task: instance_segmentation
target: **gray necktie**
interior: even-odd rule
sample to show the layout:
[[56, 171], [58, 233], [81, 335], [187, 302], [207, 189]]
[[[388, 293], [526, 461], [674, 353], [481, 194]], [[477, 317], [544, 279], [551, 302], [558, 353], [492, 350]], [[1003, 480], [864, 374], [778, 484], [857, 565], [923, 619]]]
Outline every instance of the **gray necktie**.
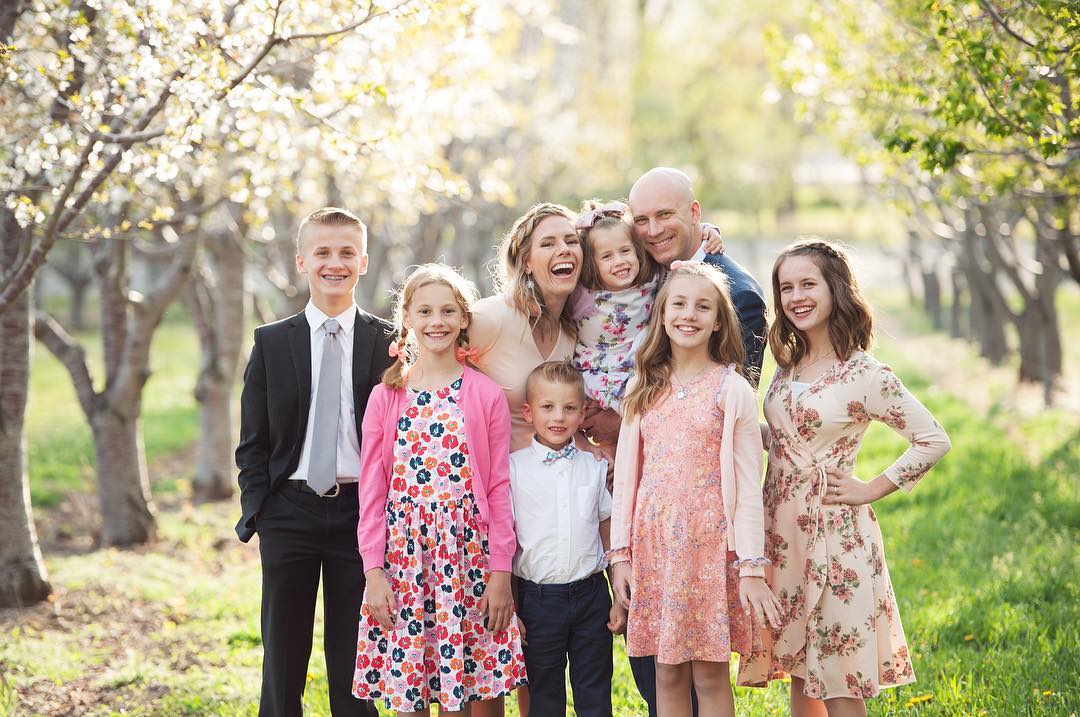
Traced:
[[321, 495], [330, 491], [337, 483], [337, 442], [340, 407], [341, 385], [341, 347], [336, 335], [340, 328], [336, 319], [328, 319], [323, 325], [325, 333], [315, 404], [315, 412], [307, 484], [317, 493]]

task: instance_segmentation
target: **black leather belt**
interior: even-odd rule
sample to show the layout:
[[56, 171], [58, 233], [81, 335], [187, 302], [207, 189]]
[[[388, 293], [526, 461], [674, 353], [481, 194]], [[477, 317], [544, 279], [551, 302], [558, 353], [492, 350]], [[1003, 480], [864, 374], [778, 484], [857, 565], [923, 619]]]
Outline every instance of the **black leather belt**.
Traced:
[[288, 482], [295, 491], [312, 495], [324, 498], [335, 498], [347, 493], [356, 494], [358, 482], [338, 483], [329, 493], [323, 494], [319, 494], [308, 485], [305, 480], [291, 479]]

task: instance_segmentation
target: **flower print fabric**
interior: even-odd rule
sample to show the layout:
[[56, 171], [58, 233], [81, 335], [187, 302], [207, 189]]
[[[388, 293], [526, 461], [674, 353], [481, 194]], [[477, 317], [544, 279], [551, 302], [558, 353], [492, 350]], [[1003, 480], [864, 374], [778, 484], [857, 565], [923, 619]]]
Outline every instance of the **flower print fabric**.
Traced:
[[618, 410], [634, 366], [635, 354], [648, 324], [659, 281], [655, 278], [640, 286], [616, 291], [591, 291], [582, 289], [575, 303], [578, 331], [573, 363], [575, 368], [582, 372], [588, 397], [603, 407]]
[[398, 422], [391, 481], [387, 503], [387, 545], [385, 570], [396, 600], [395, 628], [388, 633], [379, 626], [365, 601], [361, 612], [353, 692], [359, 699], [383, 699], [390, 710], [419, 711], [434, 703], [454, 712], [470, 701], [496, 698], [527, 682], [516, 616], [507, 630], [494, 634], [485, 630], [479, 608], [489, 571], [487, 539], [479, 526], [462, 411], [458, 404], [462, 378], [437, 391], [417, 391]]
[[761, 643], [739, 601], [739, 569], [734, 551], [727, 551], [729, 522], [724, 513], [719, 456], [725, 416], [717, 401], [728, 367], [719, 365], [695, 381], [686, 400], [677, 399], [670, 392], [642, 416], [643, 462], [634, 512], [631, 540], [631, 601], [628, 619], [627, 654], [633, 656], [653, 656], [663, 664], [678, 664], [692, 660], [729, 662], [732, 650], [746, 656]]
[[874, 697], [882, 688], [915, 682], [914, 673], [886, 563], [881, 532], [872, 506], [822, 505], [828, 467], [854, 473], [859, 446], [871, 420], [881, 421], [909, 440], [911, 446], [884, 474], [907, 491], [948, 451], [948, 439], [940, 425], [904, 387], [892, 371], [863, 352], [857, 352], [799, 392], [793, 391], [790, 371], [777, 370], [763, 402], [772, 437], [764, 488], [766, 556], [772, 561], [765, 571], [768, 583], [781, 603], [781, 627], [764, 631], [765, 649], [740, 662], [738, 684], [759, 686], [788, 674], [805, 679], [805, 695], [815, 698]]

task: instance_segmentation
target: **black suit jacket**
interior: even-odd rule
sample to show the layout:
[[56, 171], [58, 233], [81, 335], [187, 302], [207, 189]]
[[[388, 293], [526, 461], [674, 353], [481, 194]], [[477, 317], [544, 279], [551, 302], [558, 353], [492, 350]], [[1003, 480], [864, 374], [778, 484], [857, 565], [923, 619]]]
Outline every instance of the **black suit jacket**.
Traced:
[[764, 292], [758, 282], [740, 265], [725, 254], [707, 254], [704, 261], [721, 269], [728, 277], [731, 296], [740, 324], [745, 354], [744, 376], [754, 388], [758, 386], [766, 343], [767, 327]]
[[[303, 311], [295, 316], [256, 328], [254, 335], [254, 343], [245, 372], [241, 404], [241, 425], [240, 440], [235, 453], [242, 513], [235, 530], [242, 541], [247, 542], [255, 532], [254, 519], [266, 500], [297, 468], [305, 435], [311, 398], [311, 365], [310, 328], [305, 315]], [[353, 338], [352, 372], [356, 430], [362, 441], [361, 422], [371, 389], [380, 381], [384, 371], [393, 362], [388, 353], [391, 324], [358, 309]]]

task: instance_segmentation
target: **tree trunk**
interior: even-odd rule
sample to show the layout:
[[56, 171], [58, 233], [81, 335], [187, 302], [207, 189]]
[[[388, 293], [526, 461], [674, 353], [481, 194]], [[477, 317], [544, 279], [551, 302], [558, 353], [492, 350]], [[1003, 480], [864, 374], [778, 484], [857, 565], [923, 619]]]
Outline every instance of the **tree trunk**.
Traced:
[[[24, 427], [25, 411], [29, 387], [30, 351], [30, 293], [24, 292], [0, 317], [0, 607], [19, 607], [37, 603], [47, 598], [51, 590], [39, 545], [32, 513], [26, 462]], [[14, 266], [23, 233], [8, 210], [0, 210], [3, 221], [0, 250], [4, 266]]]
[[965, 285], [963, 272], [954, 267], [950, 273], [951, 285], [950, 321], [949, 330], [951, 338], [968, 338], [963, 322]]
[[1044, 393], [1044, 401], [1048, 406], [1052, 403], [1054, 391], [1062, 372], [1062, 345], [1056, 305], [1056, 292], [1060, 278], [1058, 248], [1055, 244], [1056, 237], [1048, 237], [1037, 222], [1036, 259], [1042, 269], [1035, 277], [1034, 290], [1019, 319], [1018, 328], [1020, 335], [1020, 380], [1042, 383]]
[[103, 400], [96, 404], [96, 409], [90, 420], [95, 450], [96, 482], [102, 520], [99, 542], [104, 546], [130, 546], [147, 542], [155, 537], [156, 530], [138, 413], [141, 400], [130, 410], [118, 411]]
[[208, 331], [203, 342], [203, 365], [196, 385], [195, 396], [200, 408], [200, 430], [193, 487], [194, 498], [198, 501], [222, 500], [232, 496], [234, 483], [233, 456], [238, 430], [238, 421], [233, 414], [232, 405], [233, 390], [238, 373], [244, 338], [247, 299], [243, 281], [236, 279], [244, 274], [244, 252], [237, 240], [231, 237], [216, 237], [208, 243], [207, 252], [210, 256], [214, 280], [212, 286], [206, 287], [208, 300], [203, 308]]
[[923, 287], [923, 304], [924, 310], [931, 320], [934, 330], [941, 330], [944, 324], [942, 312], [941, 291], [941, 284], [935, 267], [932, 265], [928, 268], [924, 267], [921, 272]]
[[238, 426], [232, 411], [233, 382], [217, 370], [200, 374], [195, 396], [199, 404], [199, 437], [197, 447], [196, 467], [193, 482], [193, 497], [198, 502], [228, 499], [233, 495], [234, 489], [233, 451], [236, 444], [234, 437]]
[[1005, 327], [1012, 318], [993, 273], [976, 249], [980, 240], [974, 232], [972, 220], [969, 216], [964, 233], [964, 259], [962, 265], [970, 295], [970, 331], [979, 344], [980, 355], [995, 365], [1003, 364], [1009, 353], [1005, 332]]
[[86, 327], [86, 299], [90, 285], [89, 280], [83, 281], [75, 281], [70, 284], [70, 297], [69, 320], [70, 327], [72, 331], [83, 331]]

